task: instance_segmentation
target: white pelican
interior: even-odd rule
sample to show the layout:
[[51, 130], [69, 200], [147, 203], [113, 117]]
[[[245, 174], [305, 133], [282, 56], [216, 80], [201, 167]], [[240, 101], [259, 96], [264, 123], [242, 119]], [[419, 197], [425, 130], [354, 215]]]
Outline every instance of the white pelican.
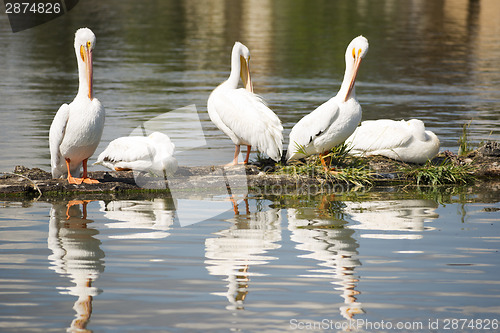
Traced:
[[343, 82], [337, 95], [321, 105], [312, 112], [301, 119], [292, 129], [290, 135], [287, 156], [288, 161], [319, 153], [323, 166], [327, 169], [323, 156], [329, 152], [332, 148], [346, 140], [354, 131], [361, 119], [362, 110], [360, 105], [356, 99], [355, 92], [355, 82], [361, 61], [366, 54], [369, 46], [367, 39], [362, 36], [358, 36], [351, 41], [346, 50], [345, 57], [346, 67]]
[[[74, 100], [69, 104], [63, 104], [57, 112], [50, 127], [49, 137], [52, 177], [57, 178], [67, 175], [68, 182], [73, 184], [90, 183], [98, 183], [98, 181], [87, 177], [87, 161], [95, 151], [100, 141], [104, 126], [105, 118], [105, 110], [93, 93], [93, 72], [92, 55], [96, 40], [94, 33], [89, 28], [82, 28], [76, 31], [74, 46], [77, 59], [79, 74], [79, 90]], [[83, 178], [76, 178], [72, 176], [78, 173], [83, 162]]]
[[439, 152], [440, 144], [438, 137], [432, 131], [426, 131], [424, 123], [420, 120], [416, 119], [396, 121], [387, 119], [382, 119], [378, 120], [371, 120], [363, 122], [345, 142], [351, 149], [350, 153], [354, 155], [380, 155], [406, 162], [421, 164], [432, 158]]
[[105, 150], [99, 155], [97, 161], [93, 164], [100, 164], [112, 170], [120, 171], [131, 170], [149, 172], [158, 175], [163, 175], [164, 170], [167, 175], [174, 174], [178, 166], [177, 160], [173, 156], [175, 146], [167, 135], [159, 132], [152, 132], [148, 137], [140, 136], [133, 136], [121, 137], [111, 141]]
[[[262, 98], [253, 93], [253, 88], [249, 68], [250, 53], [247, 47], [239, 42], [233, 45], [231, 60], [231, 72], [229, 78], [210, 93], [207, 105], [210, 118], [215, 125], [229, 137], [235, 145], [234, 159], [230, 164], [234, 165], [238, 163], [238, 157], [240, 150], [240, 145], [247, 145], [247, 153], [244, 163], [248, 162], [251, 146], [256, 147], [260, 152], [264, 152], [271, 158], [277, 162], [281, 158], [283, 138], [282, 134], [283, 128], [280, 120], [273, 111], [268, 108]], [[245, 88], [237, 89], [240, 75]]]

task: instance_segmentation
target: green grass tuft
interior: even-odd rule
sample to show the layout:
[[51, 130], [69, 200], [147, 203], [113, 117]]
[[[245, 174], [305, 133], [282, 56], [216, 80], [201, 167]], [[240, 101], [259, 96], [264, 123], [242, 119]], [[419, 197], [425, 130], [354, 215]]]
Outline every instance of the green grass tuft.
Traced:
[[402, 171], [405, 175], [407, 179], [415, 181], [417, 185], [430, 185], [434, 186], [438, 185], [455, 184], [467, 184], [473, 182], [475, 178], [474, 174], [475, 168], [469, 164], [461, 165], [456, 164], [451, 161], [446, 159], [440, 165], [433, 165], [429, 162], [422, 166], [415, 168], [404, 168]]
[[459, 137], [458, 142], [459, 147], [458, 151], [458, 155], [460, 156], [464, 156], [474, 150], [474, 149], [469, 141], [469, 131], [470, 125], [472, 121], [469, 122], [463, 125], [462, 131], [462, 135]]
[[334, 183], [343, 183], [352, 184], [356, 186], [371, 186], [374, 173], [363, 163], [357, 158], [348, 155], [349, 149], [346, 144], [342, 144], [333, 148], [324, 158], [329, 164], [330, 168], [337, 172], [329, 172], [324, 170], [318, 155], [313, 155], [298, 161], [294, 161], [288, 165], [277, 165], [276, 174], [300, 175], [306, 175], [313, 178], [330, 181]]

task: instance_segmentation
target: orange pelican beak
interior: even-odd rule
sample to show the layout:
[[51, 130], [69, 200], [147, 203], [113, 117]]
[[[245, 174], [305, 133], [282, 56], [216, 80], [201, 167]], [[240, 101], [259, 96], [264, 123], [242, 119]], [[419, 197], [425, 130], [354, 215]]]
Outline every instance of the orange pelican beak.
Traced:
[[253, 88], [249, 67], [249, 62], [242, 56], [240, 56], [240, 60], [241, 64], [240, 74], [243, 84], [244, 85], [246, 90], [250, 92], [253, 92]]
[[84, 62], [86, 66], [87, 77], [88, 87], [88, 96], [91, 101], [93, 98], [93, 66], [92, 51], [90, 42], [87, 42], [87, 46], [86, 48], [82, 45], [80, 48], [80, 52], [82, 59]]
[[[348, 100], [354, 87], [356, 78], [358, 73], [359, 68], [362, 60], [361, 56], [360, 58], [361, 48], [358, 52], [357, 58], [356, 56], [355, 56], [355, 60], [353, 70], [352, 76], [350, 81], [349, 88], [345, 97], [345, 98], [344, 102]], [[353, 55], [355, 55], [355, 54], [353, 49]]]

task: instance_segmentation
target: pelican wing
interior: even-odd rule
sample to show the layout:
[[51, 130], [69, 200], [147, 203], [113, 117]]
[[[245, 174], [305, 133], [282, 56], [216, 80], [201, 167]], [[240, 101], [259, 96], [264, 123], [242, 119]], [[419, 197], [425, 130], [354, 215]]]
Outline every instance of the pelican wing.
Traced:
[[[269, 109], [261, 97], [244, 89], [240, 88], [220, 91], [215, 94], [214, 98], [210, 98], [210, 102], [209, 107], [213, 108], [222, 123], [241, 141], [255, 147], [260, 151], [265, 153], [274, 160], [279, 160], [282, 150], [282, 144], [283, 138], [282, 134], [283, 128], [280, 120], [274, 112]], [[222, 127], [221, 129], [227, 134], [234, 140]]]
[[151, 163], [154, 159], [156, 152], [155, 146], [151, 145], [147, 137], [135, 136], [130, 136], [128, 137], [121, 137], [111, 141], [107, 147], [99, 156], [95, 164], [101, 164], [106, 165], [102, 162], [109, 162], [113, 163], [122, 162], [147, 161], [147, 163]]
[[59, 177], [65, 172], [59, 170], [62, 163], [61, 159], [61, 155], [59, 149], [64, 137], [68, 120], [69, 119], [70, 107], [68, 104], [63, 104], [59, 109], [56, 114], [50, 127], [49, 134], [49, 143], [51, 158], [51, 166], [52, 176], [55, 178]]
[[[292, 128], [289, 139], [289, 144], [287, 158], [290, 159], [295, 154], [297, 154], [301, 149], [306, 151], [309, 146], [313, 145], [313, 141], [320, 136], [334, 123], [338, 116], [339, 110], [338, 104], [330, 104], [326, 102], [309, 114], [305, 116]], [[304, 155], [299, 153], [297, 157], [301, 157]]]
[[369, 152], [387, 149], [393, 149], [405, 146], [412, 140], [412, 136], [411, 129], [405, 121], [396, 121], [385, 119], [378, 120], [364, 121], [346, 141], [347, 144], [352, 148], [353, 152]]

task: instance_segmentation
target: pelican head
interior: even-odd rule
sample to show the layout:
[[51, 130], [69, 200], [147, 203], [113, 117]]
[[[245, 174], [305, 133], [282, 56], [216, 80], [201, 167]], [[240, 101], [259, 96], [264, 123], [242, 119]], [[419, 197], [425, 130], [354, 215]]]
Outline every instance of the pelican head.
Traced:
[[419, 130], [423, 132], [425, 130], [425, 126], [422, 120], [416, 119], [411, 119], [407, 121], [407, 124], [411, 127], [417, 130]]
[[361, 61], [367, 53], [369, 46], [368, 40], [362, 36], [358, 36], [352, 40], [348, 46], [345, 54], [346, 68], [344, 79], [341, 89], [342, 93], [347, 89], [343, 97], [343, 101], [347, 101], [351, 96], [351, 94], [354, 90], [355, 82]]
[[80, 81], [80, 92], [83, 88], [91, 101], [93, 98], [93, 71], [92, 52], [96, 42], [96, 38], [94, 34], [90, 29], [86, 28], [81, 28], [76, 31], [75, 35], [75, 39], [74, 46], [78, 64]]
[[412, 134], [417, 138], [422, 141], [426, 141], [426, 135], [425, 126], [424, 122], [418, 119], [411, 119], [406, 122], [411, 129]]
[[[249, 68], [250, 56], [250, 52], [248, 48], [243, 44], [239, 42], [235, 42], [232, 53], [232, 60], [234, 65], [233, 68], [239, 68], [240, 72], [239, 74], [242, 80], [244, 86], [247, 91], [253, 92], [253, 86], [251, 81], [251, 77]], [[237, 62], [239, 61], [239, 67]]]

